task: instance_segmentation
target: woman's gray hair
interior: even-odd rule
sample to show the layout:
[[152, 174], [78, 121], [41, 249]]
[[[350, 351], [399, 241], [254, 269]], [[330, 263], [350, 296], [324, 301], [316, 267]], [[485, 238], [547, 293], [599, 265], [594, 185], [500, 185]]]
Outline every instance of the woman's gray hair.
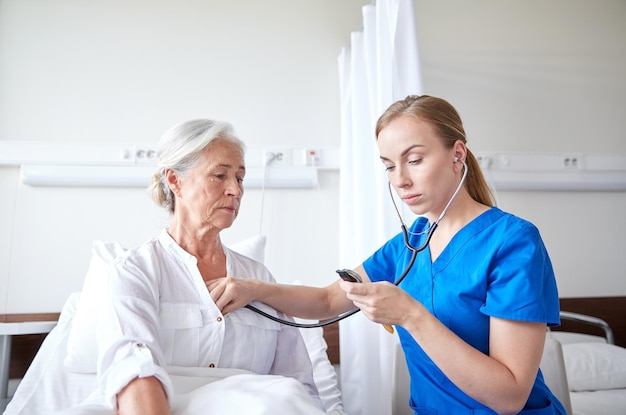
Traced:
[[231, 124], [207, 119], [197, 119], [181, 123], [169, 129], [161, 138], [157, 146], [158, 169], [153, 176], [153, 180], [148, 190], [156, 204], [167, 209], [170, 213], [174, 213], [174, 195], [167, 182], [165, 170], [170, 169], [183, 176], [193, 167], [199, 159], [202, 152], [210, 146], [217, 139], [229, 141], [239, 147], [243, 157], [245, 153], [245, 144], [237, 137]]

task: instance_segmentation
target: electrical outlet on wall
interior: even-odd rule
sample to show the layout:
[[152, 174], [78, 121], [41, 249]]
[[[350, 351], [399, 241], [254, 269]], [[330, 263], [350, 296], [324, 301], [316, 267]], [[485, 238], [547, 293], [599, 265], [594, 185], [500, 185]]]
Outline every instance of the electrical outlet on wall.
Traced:
[[135, 163], [146, 164], [154, 164], [157, 160], [156, 149], [150, 146], [146, 145], [135, 145], [133, 149], [133, 154]]
[[582, 165], [582, 155], [578, 154], [564, 154], [562, 157], [562, 168], [566, 170], [581, 170], [583, 166]]
[[315, 148], [308, 147], [306, 148], [299, 148], [293, 150], [293, 165], [298, 166], [319, 166], [322, 161], [322, 150]]
[[305, 163], [306, 166], [316, 166], [320, 164], [321, 160], [321, 151], [318, 149], [310, 148], [306, 148], [304, 151]]
[[272, 147], [268, 148], [263, 148], [263, 159], [262, 161], [263, 165], [267, 165], [268, 167], [275, 166], [293, 166], [293, 160], [292, 149], [283, 147]]

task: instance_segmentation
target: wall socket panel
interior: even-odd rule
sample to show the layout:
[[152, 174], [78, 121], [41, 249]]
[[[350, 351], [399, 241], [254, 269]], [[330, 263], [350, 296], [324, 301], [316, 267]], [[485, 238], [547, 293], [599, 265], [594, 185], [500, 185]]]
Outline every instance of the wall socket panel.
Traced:
[[157, 161], [157, 156], [156, 149], [149, 145], [134, 145], [131, 147], [126, 147], [122, 148], [121, 155], [122, 159], [131, 162], [138, 164], [155, 164]]
[[475, 153], [476, 158], [482, 170], [495, 170], [541, 172], [558, 171], [577, 171], [586, 169], [586, 156], [581, 153], [540, 153], [536, 154], [514, 153]]
[[302, 165], [309, 166], [318, 166], [322, 164], [322, 152], [320, 149], [310, 148], [306, 148], [301, 150], [300, 158]]
[[580, 154], [564, 154], [562, 157], [562, 168], [566, 170], [581, 170], [583, 167], [583, 156]]
[[293, 166], [293, 149], [284, 147], [269, 147], [263, 149], [262, 154], [262, 165], [270, 167], [271, 166], [283, 166], [281, 167]]
[[296, 148], [274, 147], [263, 148], [262, 155], [262, 161], [263, 165], [272, 166], [292, 167], [309, 166], [321, 166], [323, 159], [323, 153], [321, 149], [313, 148]]

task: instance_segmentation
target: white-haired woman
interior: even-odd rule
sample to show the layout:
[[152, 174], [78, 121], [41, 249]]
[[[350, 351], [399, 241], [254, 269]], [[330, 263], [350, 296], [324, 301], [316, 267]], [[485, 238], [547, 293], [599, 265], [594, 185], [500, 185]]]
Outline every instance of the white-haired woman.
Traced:
[[[312, 375], [312, 366], [298, 329], [280, 325], [246, 309], [237, 310], [225, 316], [213, 301], [206, 286], [207, 282], [228, 275], [243, 275], [269, 282], [275, 280], [265, 266], [225, 247], [220, 238], [221, 231], [231, 226], [237, 217], [244, 192], [243, 182], [245, 177], [244, 146], [228, 123], [199, 119], [176, 125], [162, 137], [157, 150], [159, 166], [150, 189], [154, 201], [171, 213], [171, 221], [159, 236], [117, 258], [111, 268], [108, 307], [100, 326], [98, 379], [101, 391], [109, 405], [118, 409], [120, 414], [169, 414], [173, 387], [165, 367], [170, 366], [239, 368], [262, 374], [277, 374], [295, 378], [307, 388], [316, 403], [320, 403]], [[276, 317], [281, 314], [262, 304], [257, 305]]]

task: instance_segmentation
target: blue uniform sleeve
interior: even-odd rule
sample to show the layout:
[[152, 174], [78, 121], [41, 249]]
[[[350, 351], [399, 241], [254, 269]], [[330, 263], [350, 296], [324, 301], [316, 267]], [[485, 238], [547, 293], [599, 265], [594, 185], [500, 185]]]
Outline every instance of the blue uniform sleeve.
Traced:
[[385, 281], [394, 282], [399, 264], [397, 259], [402, 255], [406, 249], [403, 242], [403, 238], [402, 234], [398, 234], [393, 238], [388, 241], [368, 258], [362, 264], [368, 276], [372, 282]]
[[481, 308], [481, 312], [490, 316], [529, 322], [546, 322], [549, 326], [560, 325], [558, 292], [551, 262], [537, 228], [528, 221], [520, 221], [514, 224], [515, 228], [506, 230], [507, 237], [500, 245], [492, 261], [492, 269], [488, 277], [487, 297], [485, 303]]

